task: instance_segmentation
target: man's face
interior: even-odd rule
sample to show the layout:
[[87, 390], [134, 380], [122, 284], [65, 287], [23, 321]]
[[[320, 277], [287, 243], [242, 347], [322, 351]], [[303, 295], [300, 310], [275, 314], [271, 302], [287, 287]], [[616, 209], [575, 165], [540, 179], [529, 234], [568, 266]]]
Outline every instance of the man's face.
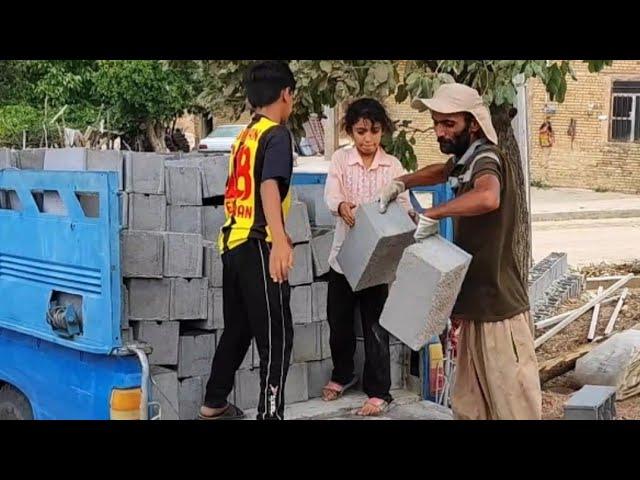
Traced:
[[466, 115], [462, 113], [444, 114], [436, 112], [432, 112], [432, 117], [434, 125], [434, 130], [442, 153], [460, 156], [464, 154], [471, 144], [473, 134], [480, 128], [474, 120], [468, 123]]

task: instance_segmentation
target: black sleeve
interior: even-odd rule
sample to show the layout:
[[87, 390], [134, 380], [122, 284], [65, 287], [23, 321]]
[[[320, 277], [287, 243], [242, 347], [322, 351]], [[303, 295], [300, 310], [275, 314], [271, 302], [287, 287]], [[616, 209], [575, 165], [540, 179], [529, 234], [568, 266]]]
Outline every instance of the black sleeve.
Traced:
[[293, 163], [292, 140], [290, 133], [286, 127], [278, 125], [274, 127], [264, 134], [264, 161], [261, 182], [270, 179], [275, 179], [287, 186], [290, 184], [292, 173]]

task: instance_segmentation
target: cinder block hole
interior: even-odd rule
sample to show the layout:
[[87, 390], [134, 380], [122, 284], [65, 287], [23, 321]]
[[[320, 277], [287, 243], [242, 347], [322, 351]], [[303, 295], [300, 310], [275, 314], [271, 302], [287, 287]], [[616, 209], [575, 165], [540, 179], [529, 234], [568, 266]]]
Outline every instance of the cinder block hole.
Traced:
[[38, 209], [40, 213], [45, 213], [60, 216], [67, 216], [68, 212], [67, 208], [58, 191], [54, 190], [32, 190], [31, 193]]
[[76, 196], [86, 218], [99, 218], [100, 214], [100, 198], [99, 193], [95, 192], [76, 192]]
[[0, 209], [18, 211], [22, 211], [22, 205], [19, 196], [15, 190], [5, 189], [0, 189]]

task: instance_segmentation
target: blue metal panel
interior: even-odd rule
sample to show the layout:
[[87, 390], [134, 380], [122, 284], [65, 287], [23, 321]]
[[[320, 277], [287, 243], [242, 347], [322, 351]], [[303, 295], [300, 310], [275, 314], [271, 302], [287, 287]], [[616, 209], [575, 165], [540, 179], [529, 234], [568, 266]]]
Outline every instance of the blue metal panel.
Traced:
[[67, 348], [47, 341], [7, 329], [0, 328], [0, 381], [9, 383], [19, 389], [30, 401], [36, 419], [61, 419], [94, 420], [109, 419], [109, 404], [111, 392], [114, 388], [140, 388], [141, 380], [140, 365], [136, 356], [120, 357], [116, 356], [95, 354]]
[[[121, 345], [120, 333], [121, 297], [118, 180], [116, 172], [70, 172], [1, 170], [0, 175], [0, 189], [16, 191], [23, 208], [19, 211], [0, 209], [0, 326], [75, 349], [96, 353], [108, 353]], [[83, 326], [81, 334], [70, 339], [61, 337], [53, 331], [45, 318], [53, 290], [83, 296]], [[68, 212], [64, 216], [39, 212], [31, 191], [57, 191]], [[85, 217], [76, 194], [89, 192], [99, 194], [99, 218]]]

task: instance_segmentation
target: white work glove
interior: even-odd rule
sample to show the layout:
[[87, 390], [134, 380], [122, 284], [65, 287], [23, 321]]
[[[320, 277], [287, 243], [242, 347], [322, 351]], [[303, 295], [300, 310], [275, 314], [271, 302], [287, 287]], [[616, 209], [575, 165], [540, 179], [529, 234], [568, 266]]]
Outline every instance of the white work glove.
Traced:
[[439, 222], [423, 215], [419, 215], [419, 219], [418, 223], [417, 228], [414, 234], [414, 238], [417, 242], [425, 239], [431, 236], [439, 233]]
[[399, 180], [393, 180], [382, 188], [379, 194], [379, 209], [380, 213], [385, 213], [387, 209], [389, 204], [393, 201], [402, 193], [406, 190], [406, 188], [403, 182]]

